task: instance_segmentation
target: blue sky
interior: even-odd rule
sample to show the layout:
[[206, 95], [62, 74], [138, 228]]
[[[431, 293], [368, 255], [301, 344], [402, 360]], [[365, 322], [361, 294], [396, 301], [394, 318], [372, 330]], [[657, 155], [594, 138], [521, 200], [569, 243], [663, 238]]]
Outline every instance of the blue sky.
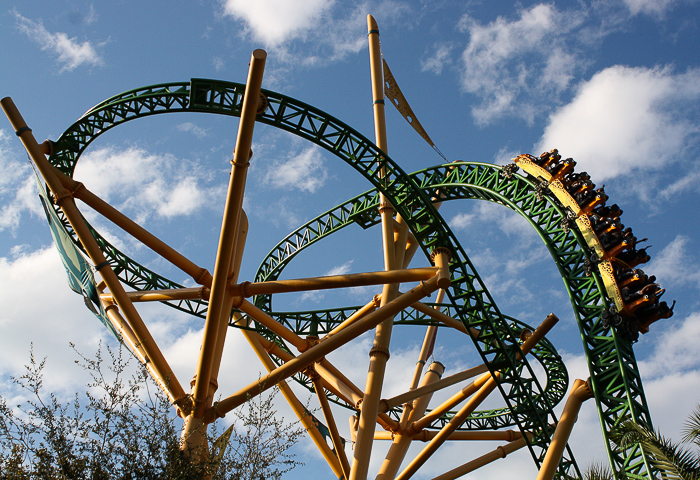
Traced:
[[[700, 144], [700, 2], [693, 0], [610, 0], [558, 2], [338, 1], [229, 0], [218, 2], [5, 2], [0, 15], [0, 97], [11, 96], [39, 140], [55, 139], [87, 109], [112, 95], [146, 85], [207, 77], [244, 83], [251, 51], [261, 47], [269, 52], [263, 87], [300, 99], [338, 117], [372, 139], [373, 133], [365, 16], [371, 12], [379, 23], [384, 56], [416, 115], [447, 159], [507, 164], [514, 155], [558, 148], [564, 157], [573, 157], [624, 211], [623, 223], [650, 240], [652, 261], [641, 268], [658, 278], [669, 300], [677, 300], [674, 318], [654, 324], [635, 346], [655, 427], [676, 438], [685, 418], [700, 399], [700, 334], [699, 173], [697, 155]], [[113, 130], [91, 145], [77, 167], [76, 176], [95, 192], [211, 270], [238, 119], [191, 114], [144, 119]], [[29, 163], [8, 122], [0, 120], [0, 304], [0, 385], [8, 389], [8, 380], [27, 360], [30, 341], [39, 356], [48, 355], [51, 374], [47, 386], [68, 393], [84, 383], [70, 372], [69, 340], [87, 352], [108, 335], [68, 288], [35, 192]], [[587, 377], [578, 333], [564, 287], [539, 238], [520, 220], [497, 206], [462, 202], [441, 209], [504, 312], [536, 325], [552, 310], [563, 319], [550, 337], [567, 361], [571, 378]], [[293, 227], [370, 188], [347, 167], [318, 149], [266, 127], [257, 126], [244, 206], [252, 223], [241, 278], [250, 278], [269, 249]], [[343, 233], [290, 267], [290, 277], [382, 269], [379, 231]], [[193, 372], [201, 334], [201, 322], [155, 308], [143, 314], [184, 384]], [[414, 133], [396, 111], [387, 109], [389, 154], [408, 172], [441, 163], [442, 159]], [[595, 407], [585, 404], [571, 443], [580, 465], [602, 456]], [[87, 209], [85, 214], [108, 239], [134, 257], [183, 283], [184, 278]], [[327, 293], [286, 299], [290, 309], [365, 303], [369, 291], [357, 290], [334, 297]], [[239, 332], [231, 331], [226, 354], [227, 365], [253, 364]], [[496, 478], [514, 468], [533, 469], [528, 455], [513, 458], [468, 478]], [[224, 391], [256, 379], [259, 367], [232, 369]], [[397, 370], [416, 361], [409, 335], [391, 358]], [[347, 356], [337, 360], [362, 373], [366, 365]], [[301, 444], [310, 469], [320, 464]], [[445, 450], [445, 457], [460, 455], [454, 450]]]

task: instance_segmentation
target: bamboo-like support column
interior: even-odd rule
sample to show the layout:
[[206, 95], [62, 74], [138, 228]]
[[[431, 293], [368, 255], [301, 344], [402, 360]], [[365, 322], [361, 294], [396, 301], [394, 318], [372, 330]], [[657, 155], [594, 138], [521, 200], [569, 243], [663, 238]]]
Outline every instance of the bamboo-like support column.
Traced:
[[[396, 480], [406, 480], [412, 476], [466, 419], [474, 410], [497, 386], [496, 377], [500, 377], [500, 372], [495, 372], [495, 377], [491, 376], [452, 418], [402, 472], [396, 478]], [[529, 336], [521, 346], [521, 351], [523, 355], [527, 355], [532, 349], [559, 320], [554, 314], [549, 314], [536, 330]], [[413, 428], [416, 428], [420, 423], [425, 421], [425, 417], [419, 422], [414, 422]], [[523, 358], [518, 354], [517, 358]]]
[[380, 305], [380, 296], [376, 295], [373, 299], [354, 313], [340, 324], [335, 327], [325, 336], [320, 339], [320, 341], [324, 341], [334, 335], [351, 325], [362, 318], [366, 315], [376, 310]]
[[[203, 299], [205, 300], [209, 298], [210, 289], [203, 287], [194, 287], [192, 288], [153, 290], [136, 291], [126, 292], [127, 297], [133, 302], [169, 301], [172, 300]], [[109, 293], [102, 293], [99, 298], [109, 301], [114, 299], [113, 295]]]
[[523, 437], [519, 439], [498, 447], [491, 452], [485, 454], [475, 459], [445, 473], [433, 478], [433, 480], [454, 480], [466, 474], [484, 466], [494, 461], [505, 457], [509, 454], [522, 448], [527, 445], [527, 440]]
[[[283, 380], [278, 383], [280, 390], [301, 423], [309, 434], [311, 438], [338, 478], [342, 478], [343, 474], [342, 468], [338, 459], [328, 445], [324, 437], [320, 432], [305, 407], [299, 400], [285, 380]], [[255, 332], [243, 329], [242, 331], [249, 343], [269, 372], [273, 371], [277, 367], [268, 354], [268, 348], [263, 345], [262, 340], [267, 340]], [[238, 324], [243, 324], [243, 317], [239, 314], [234, 314]]]
[[227, 295], [228, 279], [232, 260], [237, 247], [238, 229], [243, 200], [251, 150], [253, 131], [264, 69], [267, 53], [263, 50], [255, 50], [252, 54], [243, 102], [226, 201], [213, 276], [211, 293], [204, 330], [204, 336], [200, 352], [193, 395], [194, 407], [193, 417], [201, 420], [206, 407], [213, 362], [217, 344], [217, 338], [221, 322], [227, 322], [229, 313], [223, 309]]
[[55, 175], [65, 188], [72, 193], [74, 197], [79, 199], [116, 225], [135, 238], [175, 266], [192, 277], [197, 284], [211, 286], [212, 276], [205, 268], [198, 266], [157, 237], [96, 195], [79, 182], [68, 176], [56, 168], [52, 166]]
[[[412, 441], [412, 435], [400, 432], [394, 438], [384, 461], [381, 466], [377, 476], [377, 480], [388, 480], [393, 479], [396, 475]], [[405, 408], [402, 416], [406, 416], [406, 421], [410, 421], [413, 416], [422, 416], [426, 409], [433, 394], [431, 393], [422, 396], [412, 403], [411, 408]], [[422, 385], [428, 385], [438, 380], [444, 371], [444, 366], [437, 362], [433, 362], [423, 378]]]
[[488, 372], [488, 368], [484, 363], [441, 379], [431, 384], [420, 387], [416, 389], [386, 400], [388, 408], [392, 408], [427, 393], [437, 391], [473, 377]]
[[[438, 328], [434, 325], [429, 325], [426, 331], [419, 356], [410, 385], [409, 390], [415, 390], [418, 386], [423, 370], [423, 368], [428, 358], [433, 350], [437, 335]], [[437, 294], [435, 303], [438, 304], [442, 303], [445, 295], [445, 289], [440, 289]], [[435, 307], [436, 309], [440, 307]]]
[[593, 393], [590, 386], [590, 379], [586, 381], [579, 379], [575, 379], [572, 390], [568, 398], [552, 438], [548, 449], [537, 476], [537, 480], [551, 480], [555, 473], [558, 465], [561, 460], [563, 453], [583, 402], [593, 397]]
[[435, 408], [432, 409], [430, 413], [415, 421], [410, 426], [410, 432], [418, 432], [429, 425], [434, 421], [479, 390], [491, 377], [490, 373], [486, 373], [481, 376], [466, 386], [447, 400]]
[[324, 390], [323, 383], [319, 376], [312, 374], [311, 377], [314, 387], [317, 396], [328, 428], [337, 457], [340, 462], [342, 469], [344, 478], [348, 479], [350, 471], [350, 466], [345, 452], [343, 443], [338, 431], [337, 426]]
[[[369, 466], [374, 432], [383, 382], [388, 358], [393, 322], [393, 318], [390, 317], [376, 327], [373, 346], [370, 351], [370, 360], [366, 382], [364, 399], [361, 405], [354, 459], [349, 480], [366, 480]], [[384, 108], [384, 89], [378, 27], [373, 17], [369, 14], [367, 18], [373, 107], [375, 130], [375, 142], [381, 151], [388, 152]], [[394, 220], [394, 208], [384, 195], [380, 195], [380, 211], [382, 230], [382, 240], [385, 271], [397, 269], [393, 232]], [[398, 284], [385, 284], [382, 292], [381, 305], [391, 302], [398, 292]], [[380, 165], [380, 177], [385, 176], [385, 168]]]
[[362, 394], [361, 390], [343, 375], [326, 359], [323, 359], [315, 365], [315, 369], [318, 374], [323, 380], [326, 387], [332, 389], [336, 395], [341, 392], [341, 398], [344, 398], [351, 406], [358, 406], [362, 398]]
[[[231, 266], [229, 270], [229, 281], [233, 283], [237, 281], [241, 265], [249, 227], [248, 219], [245, 212], [241, 207], [240, 218], [238, 224], [238, 239]], [[218, 388], [218, 378], [225, 341], [228, 330], [228, 321], [222, 321], [219, 325], [219, 330], [217, 334], [217, 339], [211, 374], [210, 388]], [[228, 312], [232, 312], [233, 303], [235, 299], [227, 295], [224, 303], [223, 312], [225, 312], [228, 320]], [[214, 392], [210, 393], [207, 408], [211, 406], [211, 402]]]
[[283, 339], [291, 344], [300, 351], [304, 351], [308, 349], [309, 343], [307, 340], [302, 338], [251, 303], [243, 299], [237, 308], [247, 314], [253, 319], [266, 327]]
[[[362, 399], [362, 391], [348, 379], [334, 366], [326, 359], [324, 358], [314, 364], [316, 371], [322, 379], [325, 388], [331, 391], [350, 406], [358, 406]], [[296, 357], [283, 349], [278, 344], [258, 335], [258, 340], [268, 353], [278, 356], [283, 362], [288, 362]], [[397, 431], [399, 428], [399, 424], [385, 413], [379, 413], [377, 421], [384, 429], [391, 431]]]
[[256, 295], [266, 295], [314, 290], [332, 289], [374, 285], [383, 285], [389, 283], [402, 283], [426, 280], [434, 276], [439, 269], [435, 267], [424, 267], [420, 268], [384, 271], [342, 275], [262, 282], [256, 283], [245, 282], [241, 284], [232, 285], [229, 289], [231, 296], [250, 297]]
[[[172, 404], [178, 399], [172, 398], [167, 385], [163, 384], [153, 366], [147, 359], [146, 354], [143, 349], [139, 344], [137, 339], [131, 328], [126, 321], [121, 315], [118, 307], [115, 303], [101, 299], [101, 303], [110, 322], [120, 334], [122, 340], [126, 343], [128, 347], [149, 372], [156, 383], [163, 392], [168, 396]], [[184, 414], [179, 405], [177, 411], [178, 416], [184, 417]]]
[[410, 236], [415, 243], [415, 237], [411, 234], [407, 225], [401, 216], [398, 216], [394, 223], [396, 227], [394, 233], [394, 256], [395, 262], [398, 268], [407, 268], [403, 265], [410, 263], [411, 258], [406, 258], [407, 248], [407, 244]]
[[[396, 480], [406, 480], [411, 477], [450, 436], [486, 398], [496, 387], [498, 382], [491, 376], [484, 384], [453, 417], [448, 424], [443, 427], [438, 433], [396, 478]], [[498, 371], [496, 376], [499, 376]]]
[[[410, 398], [406, 398], [397, 405], [403, 403], [403, 408], [400, 420], [400, 431], [392, 440], [392, 445], [384, 460], [377, 477], [390, 479], [394, 477], [404, 459], [413, 437], [407, 433], [407, 426], [412, 418], [423, 415], [428, 402], [432, 396], [432, 392], [425, 395], [421, 393]], [[409, 388], [409, 393], [414, 393], [419, 383], [426, 362], [433, 350], [437, 334], [437, 326], [432, 325], [427, 328], [411, 382]], [[423, 386], [428, 386], [439, 380], [439, 376], [425, 374]], [[436, 303], [441, 303], [444, 298], [445, 290], [439, 289], [436, 298]], [[442, 364], [436, 364], [441, 376], [444, 371]], [[394, 407], [387, 402], [382, 402], [386, 407], [387, 411]], [[425, 403], [425, 408], [417, 408], [416, 405]], [[429, 377], [431, 381], [426, 381]]]
[[[523, 437], [522, 433], [514, 430], [490, 431], [456, 431], [449, 436], [448, 440], [471, 441], [511, 441], [519, 439]], [[431, 430], [424, 430], [411, 436], [412, 440], [417, 441], [426, 442], [434, 438], [440, 432]], [[391, 440], [396, 437], [392, 432], [384, 431], [376, 431], [374, 436], [375, 440]]]
[[252, 155], [251, 147], [255, 120], [260, 99], [260, 91], [267, 53], [263, 50], [255, 50], [252, 54], [242, 105], [241, 114], [231, 169], [212, 281], [211, 291], [191, 397], [194, 404], [193, 412], [185, 419], [181, 439], [181, 448], [190, 454], [193, 459], [202, 459], [208, 456], [206, 429], [207, 422], [203, 420], [204, 413], [210, 408], [213, 393], [216, 389], [215, 370], [223, 350], [224, 342], [222, 337], [225, 333], [231, 309], [231, 297], [228, 292], [229, 278], [236, 277], [238, 273], [235, 269], [234, 258], [242, 242], [239, 229], [249, 162]]
[[[232, 395], [217, 403], [207, 411], [203, 420], [208, 423], [215, 420], [216, 416], [221, 416], [240, 405], [252, 396], [257, 395], [270, 388], [279, 382], [299, 372], [341, 346], [346, 344], [377, 325], [386, 319], [391, 317], [421, 298], [428, 295], [437, 289], [437, 276], [412, 289], [384, 306], [366, 316], [325, 341], [319, 343], [263, 377], [258, 381], [251, 384]], [[374, 422], [376, 424], [376, 413]]]
[[[468, 333], [466, 328], [462, 322], [439, 311], [438, 308], [433, 308], [421, 302], [417, 302], [411, 307], [448, 326], [464, 333]], [[469, 330], [475, 338], [479, 335], [480, 331], [472, 327]]]
[[5, 113], [34, 163], [56, 198], [56, 203], [61, 207], [95, 267], [100, 273], [107, 287], [113, 295], [116, 303], [120, 308], [144, 351], [148, 360], [152, 365], [155, 377], [167, 387], [169, 397], [182, 408], [189, 408], [187, 397], [184, 391], [134, 306], [128, 297], [119, 279], [109, 265], [73, 200], [71, 195], [53, 173], [53, 169], [20, 113], [10, 98], [5, 96], [0, 102]]

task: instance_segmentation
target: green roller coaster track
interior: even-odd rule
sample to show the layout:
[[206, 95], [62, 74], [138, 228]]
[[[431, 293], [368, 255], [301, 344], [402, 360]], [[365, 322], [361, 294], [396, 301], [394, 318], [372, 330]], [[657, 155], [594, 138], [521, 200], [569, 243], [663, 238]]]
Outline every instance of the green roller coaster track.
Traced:
[[[365, 228], [377, 223], [378, 191], [385, 195], [404, 219], [427, 256], [435, 247], [447, 247], [452, 253], [450, 268], [452, 283], [446, 294], [450, 302], [440, 306], [447, 314], [482, 332], [472, 341], [489, 370], [502, 372], [499, 388], [507, 409], [476, 413], [465, 428], [498, 428], [506, 424], [515, 424], [524, 432], [535, 432], [529, 447], [537, 466], [544, 457], [555, 418], [551, 408], [563, 397], [567, 379], [559, 370], [560, 360], [552, 346], [542, 341], [535, 355], [548, 372], [547, 391], [543, 391], [529, 364], [515, 360], [520, 351], [517, 333], [524, 325], [501, 314], [458, 241], [430, 201], [438, 188], [446, 201], [458, 199], [481, 199], [501, 204], [524, 216], [541, 236], [556, 263], [568, 291], [581, 334], [610, 461], [615, 471], [633, 478], [650, 478], [651, 471], [644, 453], [638, 446], [624, 451], [611, 450], [607, 432], [624, 417], [652, 426], [631, 342], [603, 323], [601, 316], [610, 303], [598, 273], [591, 266], [589, 248], [574, 225], [570, 227], [566, 209], [537, 181], [495, 165], [465, 162], [441, 165], [408, 175], [370, 141], [344, 123], [314, 107], [281, 94], [263, 90], [269, 104], [257, 121], [289, 132], [318, 145], [349, 164], [375, 188], [314, 219], [283, 240], [263, 261], [255, 281], [274, 279], [299, 251], [353, 222]], [[156, 114], [178, 112], [200, 112], [239, 116], [245, 85], [213, 80], [193, 79], [189, 82], [163, 84], [132, 90], [110, 98], [90, 109], [55, 142], [49, 161], [71, 177], [79, 157], [94, 139], [113, 127], [130, 120]], [[136, 263], [93, 231], [112, 268], [122, 281], [138, 291], [182, 287]], [[321, 331], [343, 320], [351, 308], [324, 312], [272, 313], [295, 332]], [[207, 302], [192, 300], [167, 302], [171, 306], [199, 317], [206, 316]], [[560, 475], [579, 474], [568, 448], [558, 469]], [[399, 316], [397, 323], [427, 322], [409, 311]], [[270, 297], [260, 297], [253, 300], [262, 309], [272, 312]], [[379, 177], [382, 166], [387, 174]]]

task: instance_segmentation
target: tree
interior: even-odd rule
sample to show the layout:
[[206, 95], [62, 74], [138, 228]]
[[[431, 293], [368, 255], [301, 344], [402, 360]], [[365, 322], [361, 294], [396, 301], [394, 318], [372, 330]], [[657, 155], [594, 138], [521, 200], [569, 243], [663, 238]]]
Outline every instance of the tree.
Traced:
[[655, 432], [644, 427], [631, 420], [626, 420], [611, 432], [611, 440], [620, 448], [626, 448], [638, 443], [649, 455], [653, 464], [662, 474], [664, 479], [700, 480], [700, 451], [693, 452], [685, 447], [688, 443], [700, 448], [700, 405], [698, 405], [687, 420], [683, 430], [684, 436], [681, 443], [674, 442], [662, 436], [659, 432]]
[[47, 480], [82, 479], [105, 480], [148, 480], [153, 479], [184, 480], [204, 478], [244, 480], [275, 479], [300, 464], [289, 450], [304, 432], [303, 427], [278, 419], [273, 402], [276, 392], [251, 399], [245, 408], [235, 412], [236, 418], [228, 442], [216, 442], [217, 430], [212, 431], [210, 444], [224, 446], [222, 454], [202, 463], [194, 463], [181, 451], [178, 438], [179, 431], [169, 401], [154, 384], [144, 368], [132, 369], [131, 358], [120, 348], [116, 350], [107, 347], [108, 362], [100, 346], [93, 359], [82, 355], [71, 345], [78, 355], [77, 364], [89, 373], [91, 379], [83, 396], [76, 394], [72, 401], [66, 402], [51, 393], [46, 395], [43, 388], [43, 375], [46, 359], [37, 362], [32, 349], [24, 374], [11, 380], [29, 398], [18, 406], [8, 405], [6, 398], [0, 396], [0, 480]]

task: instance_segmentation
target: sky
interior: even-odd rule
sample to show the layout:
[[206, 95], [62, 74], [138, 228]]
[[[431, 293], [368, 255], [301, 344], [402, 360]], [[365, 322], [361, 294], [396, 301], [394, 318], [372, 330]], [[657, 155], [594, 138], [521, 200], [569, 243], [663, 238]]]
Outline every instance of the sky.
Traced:
[[[664, 299], [677, 301], [673, 318], [655, 323], [634, 347], [655, 429], [678, 440], [686, 417], [700, 400], [700, 264], [699, 243], [700, 171], [696, 153], [700, 146], [700, 3], [696, 0], [618, 0], [535, 2], [443, 1], [228, 0], [224, 1], [75, 2], [4, 2], [0, 14], [0, 97], [11, 96], [39, 142], [57, 138], [85, 111], [110, 96], [142, 86], [204, 77], [244, 83], [252, 50], [260, 47], [268, 52], [263, 86], [321, 108], [373, 139], [366, 14], [373, 14], [379, 24], [383, 55], [413, 111], [448, 161], [461, 160], [506, 164], [513, 156], [558, 148], [563, 157], [572, 157], [624, 212], [622, 220], [640, 238], [649, 237], [651, 261], [641, 267], [667, 289]], [[77, 166], [76, 179], [197, 262], [212, 270], [238, 119], [179, 113], [143, 119], [115, 128], [91, 144]], [[20, 399], [9, 378], [21, 374], [32, 344], [36, 356], [48, 358], [45, 385], [62, 396], [81, 389], [85, 382], [75, 370], [69, 341], [88, 354], [111, 337], [69, 288], [36, 193], [32, 168], [8, 121], [0, 119], [0, 360], [0, 394]], [[523, 220], [502, 207], [475, 201], [446, 203], [441, 211], [504, 313], [536, 326], [551, 310], [562, 319], [549, 336], [565, 360], [571, 379], [588, 377], [580, 337], [563, 284], [540, 239]], [[244, 205], [251, 224], [240, 279], [251, 279], [266, 253], [293, 228], [371, 187], [349, 168], [318, 148], [269, 127], [257, 125]], [[374, 229], [339, 233], [295, 261], [285, 274], [290, 277], [382, 270], [380, 232]], [[148, 306], [142, 315], [183, 384], [193, 375], [203, 324], [170, 309]], [[396, 112], [387, 108], [388, 153], [407, 173], [444, 162]], [[229, 331], [220, 391], [225, 393], [256, 379], [262, 369], [238, 332]], [[580, 466], [605, 458], [595, 406], [590, 401], [583, 406], [570, 443]], [[112, 244], [179, 283], [193, 283], [86, 207], [83, 214]], [[367, 288], [284, 297], [278, 305], [293, 310], [364, 304], [375, 292]], [[393, 372], [412, 370], [423, 332], [400, 333], [390, 363]], [[466, 477], [489, 480], [517, 470], [534, 478], [531, 457], [518, 454]], [[435, 356], [453, 373], [473, 359], [467, 345], [454, 340]], [[307, 465], [288, 475], [291, 479], [327, 468], [308, 443], [294, 447]], [[337, 353], [337, 363], [361, 378], [367, 365], [348, 351]], [[459, 445], [443, 449], [436, 463], [459, 460]], [[390, 375], [386, 390], [401, 389], [401, 374]], [[353, 346], [367, 350], [372, 338], [365, 335]]]

